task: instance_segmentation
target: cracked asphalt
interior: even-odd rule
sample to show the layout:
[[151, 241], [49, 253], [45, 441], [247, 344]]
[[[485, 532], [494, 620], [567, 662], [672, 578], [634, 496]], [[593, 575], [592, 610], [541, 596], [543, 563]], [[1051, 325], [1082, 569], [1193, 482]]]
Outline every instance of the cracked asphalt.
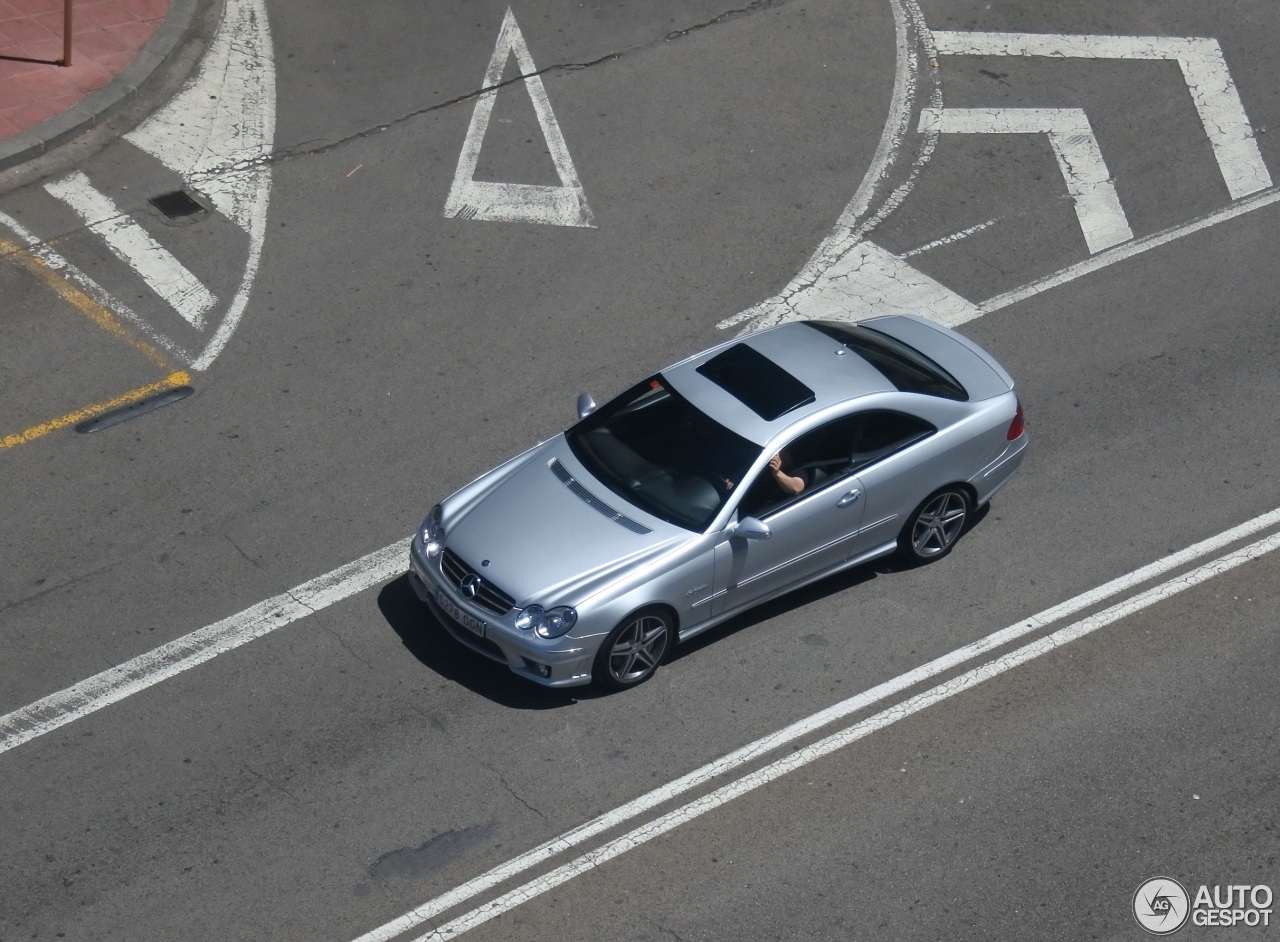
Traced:
[[[442, 211], [506, 2], [342, 4], [268, 0], [278, 85], [272, 199], [261, 271], [239, 331], [187, 400], [93, 436], [66, 430], [1, 453], [6, 538], [0, 546], [0, 714], [218, 621], [407, 536], [438, 497], [568, 423], [579, 390], [606, 397], [642, 374], [728, 335], [716, 323], [787, 291], [840, 219], [882, 146], [897, 70], [895, 7], [888, 1], [552, 3], [513, 5], [598, 225], [591, 229], [445, 219]], [[1018, 379], [1034, 447], [1023, 469], [946, 562], [920, 569], [871, 566], [797, 593], [680, 648], [652, 681], [622, 696], [539, 691], [457, 648], [397, 578], [313, 613], [0, 757], [0, 939], [352, 940], [480, 874], [768, 733], [1277, 506], [1277, 211], [1273, 205], [1128, 259], [964, 325]], [[467, 939], [565, 940], [1144, 937], [1128, 909], [1136, 886], [1158, 873], [1197, 883], [1280, 883], [1276, 852], [1278, 554], [1266, 554], [895, 723], [702, 815], [468, 932]], [[913, 108], [860, 233], [975, 304], [1090, 258], [1053, 149], [1040, 135], [919, 133], [920, 108], [1084, 108], [1137, 238], [1204, 217], [1232, 202], [1177, 63], [931, 56], [920, 29], [1213, 37], [1220, 42], [1267, 167], [1280, 174], [1280, 104], [1269, 59], [1280, 25], [1267, 1], [1027, 4], [926, 0], [899, 9], [923, 58]], [[0, 265], [0, 369], [8, 431], [136, 380], [134, 354], [78, 322], [23, 271]], [[0, 181], [0, 205], [153, 318], [163, 315], [29, 175]], [[511, 70], [503, 78], [476, 172], [479, 179], [556, 182], [529, 98]], [[126, 141], [103, 139], [68, 156], [101, 186], [138, 203], [181, 182]], [[243, 233], [215, 215], [156, 232], [214, 287], [235, 283], [246, 249]], [[1261, 935], [1186, 927], [1179, 935], [1243, 940]], [[682, 806], [677, 800], [572, 855]]]

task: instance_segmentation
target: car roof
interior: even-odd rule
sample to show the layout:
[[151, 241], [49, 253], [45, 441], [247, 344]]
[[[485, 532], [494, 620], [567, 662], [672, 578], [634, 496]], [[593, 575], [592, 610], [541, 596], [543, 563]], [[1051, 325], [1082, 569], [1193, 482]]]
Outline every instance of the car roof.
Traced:
[[[831, 405], [867, 395], [894, 391], [894, 387], [878, 370], [836, 340], [805, 323], [795, 322], [754, 333], [700, 353], [663, 371], [668, 382], [693, 405], [747, 439], [762, 444], [783, 429]], [[793, 396], [796, 404], [773, 419], [763, 415], [713, 378], [723, 372], [704, 365], [724, 354], [749, 365], [751, 357], [734, 356], [737, 345], [745, 345], [787, 374], [786, 379], [775, 376], [772, 381], [785, 388], [777, 390], [780, 396]], [[771, 369], [761, 370], [761, 383], [770, 382]], [[759, 398], [780, 401], [765, 390]], [[796, 389], [796, 380], [804, 392]]]

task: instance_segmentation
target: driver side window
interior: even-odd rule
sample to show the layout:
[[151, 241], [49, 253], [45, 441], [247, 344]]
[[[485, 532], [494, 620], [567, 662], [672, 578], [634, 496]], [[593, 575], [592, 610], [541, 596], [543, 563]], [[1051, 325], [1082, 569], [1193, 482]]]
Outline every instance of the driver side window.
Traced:
[[[883, 410], [874, 410], [842, 417], [799, 437], [781, 450], [778, 469], [767, 466], [749, 486], [739, 506], [739, 519], [747, 516], [764, 517], [861, 469], [933, 433], [936, 429], [927, 422], [911, 415]], [[799, 491], [794, 493], [797, 480], [801, 483]]]
[[779, 452], [779, 468], [767, 466], [750, 486], [739, 507], [739, 516], [766, 516], [844, 476], [850, 469], [851, 448], [862, 422], [862, 415], [843, 417], [797, 438]]

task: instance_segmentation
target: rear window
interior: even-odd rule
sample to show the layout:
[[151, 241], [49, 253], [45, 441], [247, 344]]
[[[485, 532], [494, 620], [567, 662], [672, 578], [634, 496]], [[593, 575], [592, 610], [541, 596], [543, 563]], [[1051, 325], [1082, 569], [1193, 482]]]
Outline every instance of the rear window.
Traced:
[[860, 356], [880, 372], [899, 391], [923, 394], [958, 401], [967, 401], [969, 397], [967, 392], [956, 379], [936, 363], [908, 345], [877, 331], [862, 326], [822, 321], [810, 321], [811, 326], [839, 342]]
[[731, 347], [697, 367], [697, 372], [716, 384], [739, 400], [764, 420], [772, 421], [800, 406], [815, 402], [815, 393], [794, 376], [751, 347], [740, 343]]

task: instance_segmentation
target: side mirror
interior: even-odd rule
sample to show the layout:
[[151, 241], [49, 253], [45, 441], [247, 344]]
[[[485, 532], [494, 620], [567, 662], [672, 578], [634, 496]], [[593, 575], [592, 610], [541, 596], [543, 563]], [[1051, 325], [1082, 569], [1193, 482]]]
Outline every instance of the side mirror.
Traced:
[[589, 393], [583, 392], [578, 395], [576, 406], [577, 412], [579, 419], [584, 419], [597, 409], [597, 404]]
[[768, 539], [771, 535], [771, 531], [768, 525], [757, 518], [748, 516], [739, 521], [733, 528], [731, 536], [755, 540]]

